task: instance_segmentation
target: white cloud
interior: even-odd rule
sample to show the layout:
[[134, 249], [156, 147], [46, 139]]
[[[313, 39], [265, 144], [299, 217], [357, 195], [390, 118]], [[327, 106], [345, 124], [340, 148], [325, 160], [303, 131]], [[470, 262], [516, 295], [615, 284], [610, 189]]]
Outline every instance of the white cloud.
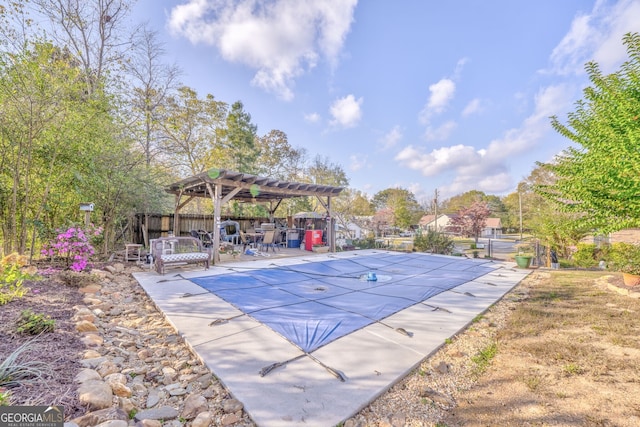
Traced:
[[419, 118], [421, 123], [428, 124], [432, 116], [443, 112], [446, 108], [454, 95], [456, 86], [454, 82], [450, 79], [445, 78], [429, 86], [430, 95], [426, 105], [420, 113]]
[[572, 23], [570, 31], [554, 49], [551, 55], [552, 68], [554, 73], [562, 75], [579, 73], [582, 72], [588, 49], [592, 42], [590, 39], [596, 36], [590, 27], [589, 22], [591, 17], [584, 15], [575, 18]]
[[395, 146], [399, 143], [403, 136], [403, 130], [398, 126], [396, 126], [383, 136], [379, 141], [383, 151], [391, 148]]
[[476, 98], [472, 100], [465, 106], [465, 107], [461, 113], [463, 117], [467, 117], [474, 114], [478, 113], [482, 111], [480, 99]]
[[592, 60], [598, 63], [605, 74], [611, 72], [626, 58], [626, 54], [622, 39], [625, 32], [638, 32], [640, 19], [640, 3], [636, 0], [622, 0], [611, 5], [604, 1], [597, 0], [590, 14], [582, 14], [575, 17], [570, 30], [552, 52], [550, 59], [551, 63], [550, 69], [544, 72], [562, 75], [573, 75], [583, 73], [585, 63]]
[[631, 32], [638, 32], [640, 29], [640, 3], [636, 0], [621, 0], [615, 4], [612, 8], [603, 8], [598, 17], [603, 20], [603, 26], [607, 29], [593, 55], [593, 59], [601, 66], [603, 72], [608, 73], [616, 70], [621, 62], [627, 59], [626, 51], [622, 41], [624, 34]]
[[433, 176], [450, 171], [452, 169], [457, 169], [467, 165], [471, 165], [481, 161], [481, 156], [474, 147], [461, 145], [440, 148], [432, 150], [430, 153], [425, 153], [420, 149], [409, 145], [402, 150], [396, 155], [395, 160], [402, 164], [402, 165], [421, 172], [425, 176]]
[[367, 164], [367, 157], [366, 155], [358, 154], [354, 154], [349, 157], [350, 162], [349, 165], [350, 170], [355, 171], [357, 171], [363, 169]]
[[498, 171], [493, 173], [489, 173], [480, 179], [476, 179], [476, 177], [458, 175], [449, 185], [444, 185], [438, 188], [442, 198], [448, 198], [463, 193], [472, 189], [482, 191], [488, 194], [499, 194], [509, 190], [514, 185], [512, 176], [505, 172]]
[[427, 141], [443, 141], [448, 139], [452, 132], [456, 129], [457, 125], [455, 121], [450, 120], [436, 128], [428, 126], [425, 132], [425, 137]]
[[316, 123], [320, 122], [321, 118], [321, 116], [317, 113], [310, 113], [304, 115], [304, 120], [307, 122], [312, 123]]
[[452, 182], [441, 189], [447, 194], [454, 195], [473, 189], [493, 193], [500, 193], [508, 190], [513, 184], [508, 172], [510, 164], [519, 156], [525, 155], [534, 149], [551, 129], [549, 117], [562, 111], [571, 103], [571, 93], [565, 85], [544, 87], [535, 97], [535, 108], [532, 114], [525, 119], [521, 127], [507, 130], [502, 138], [491, 141], [487, 148], [478, 149], [463, 144], [441, 147], [426, 153], [422, 148], [407, 146], [394, 159], [403, 166], [418, 171], [424, 176], [431, 177], [441, 174], [450, 173], [454, 175]]
[[177, 5], [171, 10], [168, 25], [171, 32], [185, 37], [193, 43], [203, 43], [215, 46], [225, 60], [249, 66], [257, 70], [251, 83], [288, 100], [292, 99], [295, 79], [316, 65], [322, 56], [334, 67], [352, 23], [357, 0], [276, 0], [264, 3], [253, 0], [189, 0], [186, 4]]
[[345, 128], [355, 127], [360, 120], [362, 115], [361, 108], [363, 101], [362, 97], [356, 100], [354, 96], [351, 94], [347, 96], [336, 100], [330, 107], [330, 115], [332, 116], [331, 125], [334, 126], [339, 126]]
[[510, 156], [514, 156], [524, 153], [538, 145], [543, 136], [551, 130], [550, 117], [565, 111], [572, 101], [573, 92], [565, 85], [557, 85], [543, 88], [535, 96], [535, 107], [533, 113], [525, 119], [521, 127], [506, 131], [502, 138], [491, 141], [487, 149], [486, 157], [500, 162], [504, 161]]

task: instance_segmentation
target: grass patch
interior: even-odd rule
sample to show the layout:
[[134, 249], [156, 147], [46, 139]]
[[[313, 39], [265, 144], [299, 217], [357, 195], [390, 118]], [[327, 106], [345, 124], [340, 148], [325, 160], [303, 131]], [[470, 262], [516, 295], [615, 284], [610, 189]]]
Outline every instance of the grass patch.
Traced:
[[[638, 319], [640, 305], [638, 300], [603, 290], [597, 286], [597, 280], [603, 276], [603, 272], [589, 271], [555, 271], [543, 280], [539, 280], [530, 290], [529, 297], [515, 308], [504, 329], [499, 331], [497, 339], [511, 356], [516, 355], [543, 370], [549, 375], [566, 378], [578, 377], [602, 382], [615, 377], [616, 381], [640, 382], [640, 374], [629, 362], [629, 356], [640, 350], [640, 323]], [[521, 379], [529, 390], [540, 393], [543, 377], [522, 372]], [[488, 364], [492, 352], [486, 352], [475, 356], [474, 361], [480, 369]], [[558, 389], [550, 392], [562, 395], [565, 391]]]
[[529, 375], [531, 376], [526, 376], [523, 381], [528, 388], [532, 391], [535, 391], [539, 389], [542, 383], [542, 377], [539, 375]]
[[471, 359], [474, 364], [474, 373], [478, 375], [484, 372], [490, 364], [492, 359], [494, 358], [497, 352], [497, 342], [494, 341], [481, 350], [474, 356]]
[[48, 364], [25, 357], [27, 352], [32, 348], [35, 341], [35, 339], [26, 342], [15, 350], [5, 359], [0, 364], [0, 387], [7, 388], [17, 387], [28, 381], [43, 380], [45, 374], [48, 370]]
[[577, 364], [573, 363], [570, 363], [563, 366], [563, 371], [569, 375], [578, 375], [582, 373], [583, 371], [581, 367]]

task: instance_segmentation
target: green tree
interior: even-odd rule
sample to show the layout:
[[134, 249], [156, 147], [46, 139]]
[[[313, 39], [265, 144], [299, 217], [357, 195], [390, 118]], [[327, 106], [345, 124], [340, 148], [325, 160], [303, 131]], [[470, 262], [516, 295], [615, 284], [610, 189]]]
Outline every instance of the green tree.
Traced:
[[[415, 197], [413, 193], [408, 190], [401, 188], [388, 188], [377, 193], [373, 196], [372, 203], [376, 210], [387, 209], [391, 211], [392, 218], [389, 225], [405, 229], [418, 223], [424, 212]], [[382, 217], [386, 218], [387, 214]]]
[[[297, 181], [303, 174], [305, 163], [306, 150], [301, 148], [296, 148], [290, 145], [287, 135], [283, 131], [277, 130], [271, 130], [268, 134], [256, 138], [256, 148], [260, 154], [252, 168], [256, 174], [273, 178], [285, 181]], [[277, 216], [290, 216], [297, 212], [311, 210], [310, 206], [303, 206], [297, 198], [283, 200], [279, 205], [275, 214]], [[242, 203], [233, 203], [235, 215], [244, 213], [244, 208]]]
[[428, 252], [438, 254], [444, 254], [448, 255], [452, 254], [455, 248], [455, 244], [454, 240], [445, 234], [431, 229], [424, 232], [419, 231], [414, 238], [414, 247], [417, 251], [424, 252]]
[[292, 147], [289, 142], [286, 133], [279, 130], [272, 130], [266, 135], [256, 139], [256, 147], [260, 153], [255, 166], [257, 174], [288, 181], [295, 181], [301, 176], [304, 169], [304, 163], [306, 152], [304, 149]]
[[339, 197], [334, 198], [334, 210], [338, 223], [342, 225], [346, 231], [348, 223], [354, 223], [365, 229], [366, 218], [367, 218], [374, 214], [373, 208], [366, 195], [359, 191], [349, 188], [345, 188], [341, 193]]
[[343, 187], [348, 186], [349, 182], [348, 177], [340, 165], [333, 163], [327, 158], [318, 155], [313, 160], [311, 164], [307, 167], [306, 174], [307, 179], [311, 181], [311, 183], [322, 185], [327, 185]]
[[34, 252], [39, 234], [55, 228], [82, 221], [78, 209], [79, 202], [94, 201], [98, 209], [93, 215], [98, 225], [106, 226], [105, 234], [110, 245], [115, 241], [118, 222], [132, 212], [137, 192], [146, 174], [139, 173], [138, 166], [145, 164], [131, 150], [131, 141], [121, 138], [123, 126], [110, 115], [114, 106], [111, 98], [97, 88], [91, 97], [86, 97], [86, 82], [76, 60], [67, 52], [47, 43], [34, 43], [22, 52], [0, 55], [0, 138], [0, 206], [2, 222], [2, 240], [5, 251]]
[[539, 240], [542, 245], [556, 250], [560, 257], [569, 257], [570, 249], [589, 233], [591, 229], [579, 220], [580, 214], [560, 210], [557, 204], [545, 198], [540, 194], [536, 193], [533, 189], [539, 187], [554, 187], [556, 178], [551, 169], [545, 166], [538, 166], [531, 173], [526, 180], [520, 183], [523, 217], [523, 221], [526, 230]]
[[569, 114], [567, 124], [562, 124], [556, 116], [551, 119], [555, 130], [573, 142], [575, 146], [568, 148], [552, 162], [547, 165], [557, 178], [553, 186], [545, 185], [536, 187], [537, 192], [555, 203], [562, 211], [575, 214], [578, 221], [583, 225], [605, 232], [640, 226], [640, 198], [637, 193], [640, 186], [640, 115], [637, 108], [640, 103], [640, 34], [630, 33], [623, 36], [629, 58], [618, 71], [609, 75], [603, 75], [597, 63], [591, 61], [585, 66], [591, 85], [584, 90], [583, 99], [577, 102], [575, 111]]
[[196, 91], [183, 85], [177, 91], [176, 95], [168, 97], [165, 104], [161, 106], [162, 150], [164, 161], [176, 177], [182, 178], [203, 172], [213, 165], [223, 163], [228, 159], [224, 147], [218, 138], [218, 132], [223, 129], [226, 106], [223, 102], [216, 101], [212, 95], [208, 95], [204, 100], [200, 99]]
[[446, 213], [453, 214], [458, 212], [462, 209], [466, 208], [472, 205], [473, 203], [478, 202], [486, 201], [487, 196], [484, 192], [477, 190], [473, 190], [454, 196], [450, 198], [443, 203], [442, 209], [442, 213]]
[[[35, 225], [44, 220], [43, 216], [55, 214], [56, 210], [51, 204], [56, 197], [61, 203], [68, 203], [70, 198], [66, 190], [71, 183], [73, 168], [62, 166], [77, 164], [82, 159], [81, 142], [85, 130], [93, 125], [90, 119], [100, 114], [103, 109], [94, 103], [83, 101], [82, 73], [73, 64], [73, 60], [65, 53], [48, 43], [34, 43], [27, 46], [23, 51], [14, 53], [0, 53], [0, 143], [0, 208], [2, 212], [2, 234], [5, 253], [15, 250], [24, 254], [29, 241], [33, 241]], [[31, 239], [27, 236], [31, 230]]]
[[251, 115], [244, 111], [244, 107], [242, 101], [237, 101], [232, 104], [231, 109], [226, 118], [226, 127], [220, 130], [226, 153], [228, 157], [228, 165], [227, 169], [235, 170], [241, 172], [256, 173], [256, 160], [260, 154], [255, 142], [257, 135], [257, 126], [251, 122]]

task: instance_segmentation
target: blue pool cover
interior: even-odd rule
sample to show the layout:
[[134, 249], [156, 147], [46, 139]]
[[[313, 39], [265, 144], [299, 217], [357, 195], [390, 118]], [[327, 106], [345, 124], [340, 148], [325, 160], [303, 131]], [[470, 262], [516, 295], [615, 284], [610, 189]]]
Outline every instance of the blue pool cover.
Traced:
[[[382, 253], [284, 266], [274, 265], [268, 268], [252, 269], [226, 274], [194, 278], [190, 280], [228, 302], [246, 314], [268, 326], [307, 353], [311, 352], [339, 338], [375, 322], [380, 322], [387, 317], [413, 305], [424, 302], [433, 296], [475, 279], [492, 271], [491, 261], [456, 257], [437, 256], [421, 253]], [[375, 273], [376, 280], [367, 280], [369, 273]]]

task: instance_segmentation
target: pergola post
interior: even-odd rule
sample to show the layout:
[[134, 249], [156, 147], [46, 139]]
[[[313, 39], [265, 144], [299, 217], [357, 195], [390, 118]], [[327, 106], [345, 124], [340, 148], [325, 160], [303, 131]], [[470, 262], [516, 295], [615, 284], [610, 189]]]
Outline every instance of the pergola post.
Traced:
[[327, 202], [327, 210], [329, 218], [328, 217], [327, 232], [327, 242], [329, 246], [329, 251], [334, 253], [336, 249], [335, 230], [335, 224], [334, 219], [332, 213], [332, 207], [331, 198], [329, 195]]
[[213, 240], [214, 254], [214, 264], [218, 264], [220, 261], [220, 254], [219, 252], [221, 236], [220, 235], [221, 215], [222, 197], [222, 188], [221, 184], [216, 184], [214, 188], [214, 195], [215, 199], [214, 210], [214, 222], [215, 224]]

